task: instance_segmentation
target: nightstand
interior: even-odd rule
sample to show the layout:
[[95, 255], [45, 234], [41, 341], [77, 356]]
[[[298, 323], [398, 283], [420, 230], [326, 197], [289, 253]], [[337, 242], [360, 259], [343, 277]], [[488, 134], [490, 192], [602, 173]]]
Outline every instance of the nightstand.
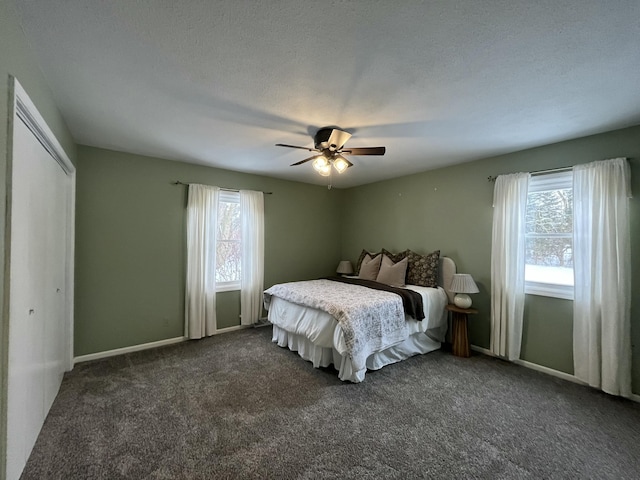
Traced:
[[470, 351], [467, 328], [468, 319], [468, 315], [473, 314], [477, 314], [478, 310], [471, 308], [461, 308], [449, 303], [445, 308], [452, 313], [452, 351], [454, 355], [462, 357], [470, 357]]

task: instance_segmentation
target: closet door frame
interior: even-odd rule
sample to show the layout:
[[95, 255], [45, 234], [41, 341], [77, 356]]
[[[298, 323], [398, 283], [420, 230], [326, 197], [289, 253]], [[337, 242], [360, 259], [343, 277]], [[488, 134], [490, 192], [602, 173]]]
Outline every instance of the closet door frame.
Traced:
[[[68, 227], [66, 246], [65, 291], [66, 343], [67, 360], [65, 368], [66, 372], [72, 370], [74, 363], [73, 347], [74, 283], [75, 218], [76, 169], [61, 145], [18, 80], [13, 75], [10, 79], [10, 88], [13, 92], [13, 106], [14, 110], [11, 125], [11, 139], [13, 135], [13, 124], [17, 121], [23, 121], [42, 145], [68, 176], [70, 185], [66, 199]], [[8, 188], [7, 220], [8, 238], [11, 238], [11, 189]], [[5, 269], [9, 272], [11, 254], [9, 241], [5, 249]], [[5, 284], [5, 300], [8, 306], [10, 292], [6, 286], [10, 284], [10, 278]], [[12, 165], [8, 173], [8, 178], [10, 182]], [[12, 154], [10, 164], [14, 162]]]
[[[10, 371], [9, 360], [11, 317], [11, 295], [12, 283], [11, 274], [12, 244], [13, 196], [13, 174], [14, 162], [19, 161], [15, 156], [14, 134], [17, 123], [23, 123], [45, 150], [63, 171], [66, 177], [64, 205], [66, 209], [65, 218], [67, 223], [64, 249], [65, 253], [64, 277], [63, 318], [64, 326], [63, 367], [65, 371], [70, 371], [73, 367], [74, 248], [75, 240], [75, 195], [76, 173], [75, 167], [21, 84], [14, 76], [9, 77], [9, 106], [7, 142], [5, 232], [3, 303], [0, 333], [0, 361], [0, 479], [4, 478], [10, 471], [7, 454], [7, 446], [12, 439], [8, 438], [8, 404], [10, 384], [8, 380]], [[16, 465], [12, 465], [11, 470], [15, 472]], [[44, 412], [45, 418], [49, 408]]]

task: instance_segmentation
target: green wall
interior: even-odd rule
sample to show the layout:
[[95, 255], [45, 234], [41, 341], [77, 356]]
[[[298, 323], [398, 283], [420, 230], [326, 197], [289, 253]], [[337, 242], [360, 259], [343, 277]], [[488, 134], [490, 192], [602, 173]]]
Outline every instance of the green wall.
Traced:
[[[487, 178], [498, 174], [554, 168], [623, 156], [631, 159], [632, 187], [635, 197], [631, 199], [632, 287], [636, 289], [640, 279], [640, 253], [636, 247], [640, 242], [640, 126], [629, 128], [435, 170], [346, 190], [342, 223], [342, 257], [355, 262], [362, 248], [378, 251], [382, 247], [396, 252], [408, 248], [423, 254], [437, 249], [456, 260], [458, 271], [472, 274], [481, 291], [472, 300], [481, 313], [470, 320], [469, 333], [472, 344], [488, 348], [490, 341], [490, 271], [493, 185]], [[526, 299], [521, 359], [568, 373], [573, 373], [572, 335], [572, 301], [529, 295]], [[640, 296], [632, 296], [633, 391], [640, 394]]]
[[[315, 278], [332, 274], [340, 259], [339, 216], [343, 191], [306, 184], [88, 147], [79, 145], [77, 175], [75, 334], [75, 356], [182, 336], [184, 331], [185, 227], [187, 187], [171, 184], [176, 180], [232, 188], [271, 191], [273, 195], [265, 195], [265, 287], [281, 282]], [[239, 292], [224, 292], [217, 295], [218, 328], [239, 325]]]
[[[640, 126], [629, 128], [340, 191], [316, 186], [82, 146], [78, 147], [77, 194], [75, 356], [181, 336], [183, 332], [186, 187], [171, 184], [176, 180], [275, 192], [265, 196], [265, 287], [279, 282], [314, 278], [332, 273], [340, 258], [356, 260], [361, 248], [400, 250], [408, 248], [425, 253], [438, 249], [455, 260], [459, 271], [472, 273], [480, 289], [473, 302], [481, 314], [472, 317], [469, 328], [472, 344], [489, 348], [490, 302], [490, 264], [493, 184], [486, 179], [497, 174], [554, 168], [620, 156], [631, 158], [633, 192], [640, 191]], [[526, 299], [521, 359], [568, 373], [573, 373], [572, 336], [572, 301], [529, 295]], [[632, 298], [633, 391], [640, 392], [640, 297]], [[226, 292], [218, 294], [218, 320], [220, 328], [239, 324], [239, 292]], [[640, 242], [640, 193], [631, 199], [631, 233], [633, 246]], [[640, 258], [632, 246], [632, 285], [640, 280]]]
[[[12, 143], [9, 137], [12, 119], [9, 101], [12, 95], [9, 89], [9, 76], [16, 77], [28, 94], [72, 161], [75, 162], [75, 144], [53, 101], [52, 96], [39, 69], [37, 60], [31, 51], [19, 23], [14, 7], [4, 0], [0, 0], [0, 213], [0, 247], [6, 256], [5, 244], [7, 200], [10, 196], [11, 155]], [[5, 282], [6, 274], [5, 256], [0, 256], [0, 308], [2, 315], [0, 322], [0, 479], [5, 478], [6, 444], [6, 418], [8, 339], [8, 309], [4, 299], [7, 294]]]

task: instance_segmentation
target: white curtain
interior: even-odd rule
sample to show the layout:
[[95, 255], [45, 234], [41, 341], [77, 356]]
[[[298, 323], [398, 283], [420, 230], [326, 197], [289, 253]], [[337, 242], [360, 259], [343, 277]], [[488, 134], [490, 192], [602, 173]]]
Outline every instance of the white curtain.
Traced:
[[264, 265], [264, 209], [262, 192], [240, 190], [240, 201], [242, 232], [241, 283], [241, 325], [251, 325], [258, 321], [262, 312]]
[[525, 265], [525, 222], [528, 186], [530, 176], [529, 172], [497, 176], [494, 192], [494, 203], [492, 241], [491, 274], [491, 330], [490, 349], [494, 354], [513, 360], [519, 359], [520, 355], [524, 307]]
[[610, 394], [628, 396], [631, 392], [630, 291], [630, 243], [629, 220], [630, 172], [627, 159], [618, 158], [576, 166], [573, 170], [574, 216], [574, 266], [575, 286], [574, 309], [574, 373], [576, 377]]
[[219, 188], [205, 185], [189, 184], [187, 212], [187, 271], [185, 301], [185, 336], [191, 339], [196, 339], [215, 334], [216, 328], [216, 288], [215, 281], [217, 224]]

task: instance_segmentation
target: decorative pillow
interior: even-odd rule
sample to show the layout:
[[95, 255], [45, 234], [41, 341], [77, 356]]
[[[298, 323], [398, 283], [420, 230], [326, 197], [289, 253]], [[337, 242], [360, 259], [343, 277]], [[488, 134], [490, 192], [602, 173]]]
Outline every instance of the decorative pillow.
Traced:
[[407, 257], [409, 250], [405, 250], [405, 251], [394, 254], [384, 248], [383, 248], [381, 252], [382, 254], [387, 256], [393, 263], [397, 263]]
[[408, 284], [431, 287], [437, 287], [438, 269], [440, 251], [438, 250], [426, 255], [420, 255], [410, 250], [407, 251], [408, 264], [406, 282]]
[[358, 259], [355, 271], [358, 272], [360, 271], [360, 267], [365, 256], [368, 255], [372, 258], [374, 258], [382, 252], [375, 253], [369, 252], [363, 249]]
[[408, 263], [408, 258], [404, 258], [395, 264], [387, 255], [382, 255], [381, 267], [375, 281], [396, 287], [405, 287], [405, 279]]
[[358, 278], [369, 280], [376, 280], [381, 265], [382, 255], [378, 253], [373, 259], [368, 253], [362, 261], [361, 266], [359, 272]]

